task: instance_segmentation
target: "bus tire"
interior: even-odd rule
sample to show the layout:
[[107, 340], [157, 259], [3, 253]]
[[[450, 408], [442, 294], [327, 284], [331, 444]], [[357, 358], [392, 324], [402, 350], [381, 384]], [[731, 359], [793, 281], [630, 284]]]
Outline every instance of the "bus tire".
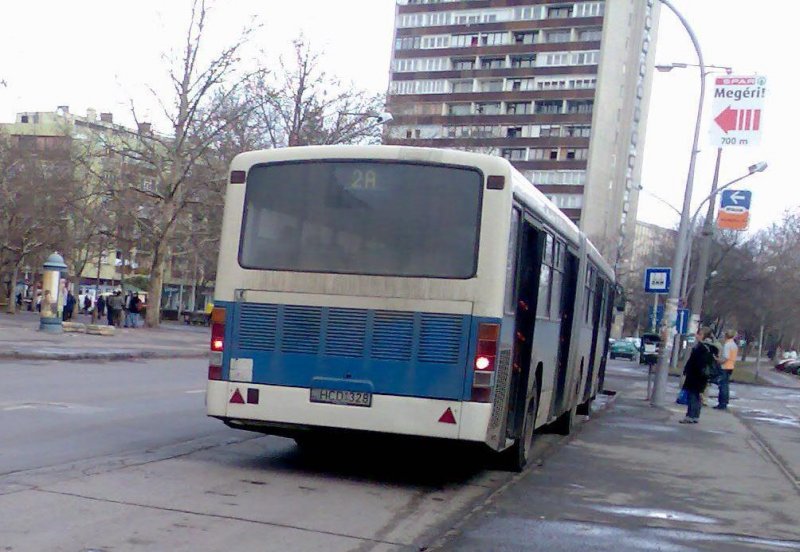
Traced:
[[519, 472], [523, 471], [530, 460], [531, 453], [535, 439], [535, 425], [536, 415], [538, 408], [538, 388], [534, 387], [534, 393], [528, 405], [524, 419], [522, 431], [520, 436], [511, 447], [501, 453], [503, 466], [510, 471]]
[[554, 433], [560, 435], [567, 435], [571, 434], [574, 428], [574, 423], [577, 407], [572, 407], [557, 418], [551, 425], [550, 430]]
[[593, 401], [593, 398], [590, 398], [577, 406], [576, 414], [584, 416], [590, 415], [591, 409], [591, 405]]

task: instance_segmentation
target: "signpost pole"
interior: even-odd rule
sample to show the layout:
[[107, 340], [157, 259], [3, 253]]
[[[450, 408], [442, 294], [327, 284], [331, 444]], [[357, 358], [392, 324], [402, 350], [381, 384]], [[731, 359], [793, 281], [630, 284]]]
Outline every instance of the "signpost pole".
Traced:
[[657, 331], [658, 309], [658, 304], [659, 302], [658, 297], [659, 297], [657, 293], [653, 293], [653, 307], [651, 323], [651, 331], [655, 333]]
[[758, 354], [757, 358], [755, 372], [755, 383], [758, 384], [759, 380], [760, 369], [763, 350], [764, 324], [760, 325], [759, 340]]
[[718, 146], [716, 162], [707, 214], [703, 226], [701, 247], [697, 267], [695, 284], [691, 300], [691, 307], [692, 316], [690, 324], [690, 335], [698, 332], [702, 317], [701, 314], [708, 268], [713, 231], [716, 195], [718, 185], [722, 153], [722, 148]]

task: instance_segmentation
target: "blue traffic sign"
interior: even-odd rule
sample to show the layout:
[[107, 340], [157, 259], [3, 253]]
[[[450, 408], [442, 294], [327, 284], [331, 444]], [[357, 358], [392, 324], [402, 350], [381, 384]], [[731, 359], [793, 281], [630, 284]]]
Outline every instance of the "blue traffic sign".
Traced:
[[745, 211], [749, 211], [751, 203], [752, 193], [751, 191], [743, 190], [729, 190], [731, 189], [722, 191], [720, 203], [720, 209], [724, 210]]
[[661, 294], [668, 293], [670, 289], [671, 279], [671, 268], [661, 267], [651, 267], [646, 269], [645, 274], [644, 288], [646, 293], [654, 293]]
[[677, 332], [682, 335], [686, 335], [688, 333], [689, 323], [691, 316], [690, 309], [679, 309], [677, 314], [676, 327]]
[[[657, 329], [661, 324], [663, 318], [664, 312], [664, 305], [659, 305], [655, 310], [654, 314], [654, 306], [650, 306], [648, 312], [648, 324], [651, 329]], [[655, 320], [653, 319], [655, 314]]]

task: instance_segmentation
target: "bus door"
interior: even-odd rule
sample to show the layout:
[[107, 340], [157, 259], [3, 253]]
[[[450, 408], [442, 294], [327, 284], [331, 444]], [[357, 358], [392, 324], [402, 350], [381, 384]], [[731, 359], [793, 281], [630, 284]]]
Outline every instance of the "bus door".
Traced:
[[557, 413], [561, 412], [563, 404], [568, 373], [570, 348], [577, 291], [577, 281], [579, 270], [578, 257], [567, 249], [563, 287], [561, 296], [562, 308], [561, 322], [559, 336], [559, 346], [557, 360], [557, 370], [555, 392], [553, 404]]
[[526, 220], [521, 225], [518, 268], [518, 281], [515, 294], [516, 314], [514, 324], [514, 336], [508, 406], [507, 429], [507, 436], [513, 438], [519, 437], [523, 427], [530, 377], [532, 350], [536, 318], [539, 283], [543, 252], [545, 244], [545, 233], [540, 231]]
[[598, 347], [598, 342], [599, 336], [605, 331], [601, 326], [601, 322], [605, 295], [608, 286], [598, 274], [596, 279], [596, 283], [595, 287], [596, 291], [592, 307], [592, 315], [591, 320], [592, 328], [591, 349], [585, 386], [581, 401], [582, 402], [589, 399], [592, 391], [592, 380], [596, 366], [599, 362]]

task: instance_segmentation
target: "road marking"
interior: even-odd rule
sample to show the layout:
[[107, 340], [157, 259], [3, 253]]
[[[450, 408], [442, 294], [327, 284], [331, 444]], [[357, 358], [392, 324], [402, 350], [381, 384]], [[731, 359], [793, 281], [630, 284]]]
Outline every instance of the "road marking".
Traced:
[[3, 411], [10, 411], [26, 409], [31, 409], [35, 408], [35, 406], [28, 404], [22, 404], [24, 405], [12, 406], [3, 408]]
[[206, 389], [201, 389], [197, 390], [193, 390], [185, 391], [185, 394], [196, 394], [205, 393], [206, 391]]

